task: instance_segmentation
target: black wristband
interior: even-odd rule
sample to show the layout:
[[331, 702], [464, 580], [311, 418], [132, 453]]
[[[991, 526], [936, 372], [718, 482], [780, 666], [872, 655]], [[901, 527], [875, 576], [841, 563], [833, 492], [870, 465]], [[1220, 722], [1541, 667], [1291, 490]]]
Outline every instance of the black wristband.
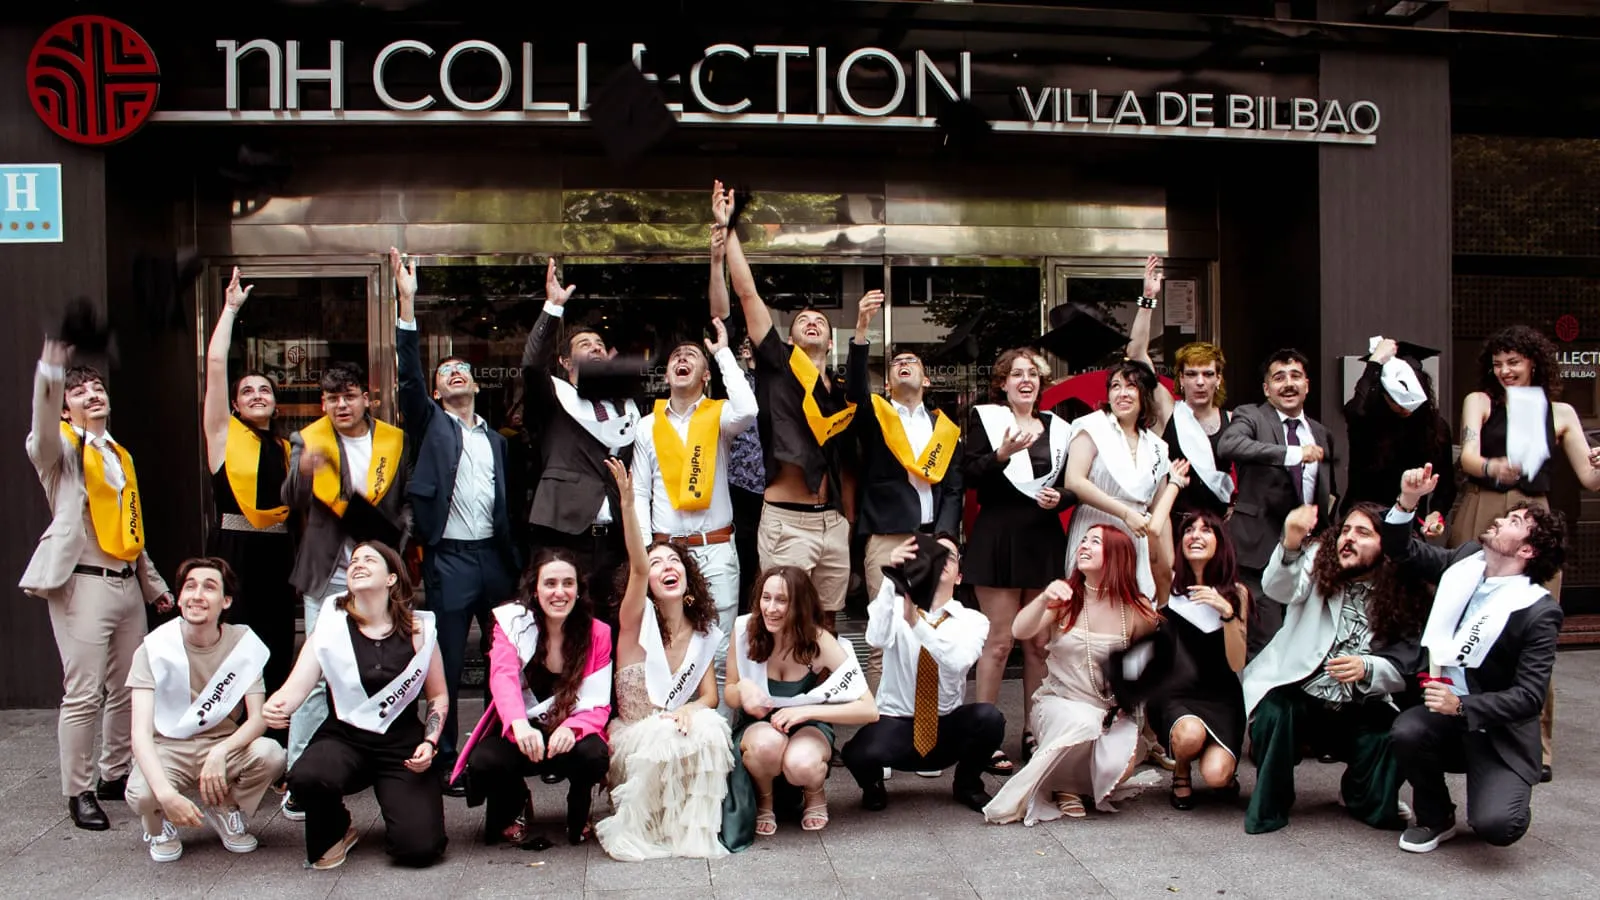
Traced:
[[434, 752], [437, 753], [438, 751], [438, 744], [436, 740], [429, 738], [425, 737], [422, 742], [428, 744], [432, 747]]

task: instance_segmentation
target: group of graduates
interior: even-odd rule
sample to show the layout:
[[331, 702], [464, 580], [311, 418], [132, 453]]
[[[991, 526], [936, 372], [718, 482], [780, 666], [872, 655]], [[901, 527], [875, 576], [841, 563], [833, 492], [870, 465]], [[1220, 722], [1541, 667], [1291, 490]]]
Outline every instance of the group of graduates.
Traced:
[[[234, 321], [251, 292], [234, 274], [207, 351], [203, 422], [216, 518], [208, 552], [179, 566], [177, 601], [148, 559], [134, 459], [107, 431], [110, 403], [103, 376], [48, 339], [38, 366], [28, 447], [54, 515], [20, 584], [47, 602], [65, 673], [59, 737], [63, 791], [79, 828], [110, 828], [101, 800], [124, 800], [141, 818], [153, 860], [178, 859], [182, 828], [208, 824], [233, 853], [256, 849], [247, 821], [272, 787], [287, 818], [304, 822], [307, 866], [337, 868], [360, 838], [343, 798], [372, 787], [385, 820], [385, 850], [403, 865], [429, 865], [445, 853], [444, 795], [486, 806], [483, 839], [542, 849], [526, 779], [568, 784], [564, 836], [626, 860], [739, 852], [793, 814], [804, 831], [827, 827], [829, 768], [842, 765], [860, 786], [865, 810], [886, 809], [891, 772], [952, 773], [952, 798], [995, 823], [1087, 816], [1160, 781], [1147, 758], [1171, 768], [1170, 803], [1191, 809], [1198, 784], [1231, 799], [1246, 738], [1257, 772], [1246, 831], [1282, 829], [1294, 800], [1294, 765], [1307, 754], [1347, 763], [1341, 799], [1354, 817], [1403, 832], [1401, 848], [1426, 852], [1456, 832], [1444, 771], [1466, 771], [1470, 824], [1489, 843], [1510, 844], [1527, 829], [1532, 784], [1550, 778], [1548, 733], [1565, 523], [1548, 505], [1551, 456], [1565, 455], [1587, 489], [1600, 489], [1600, 461], [1559, 392], [1553, 347], [1533, 329], [1510, 327], [1484, 345], [1482, 385], [1464, 403], [1459, 464], [1466, 484], [1450, 507], [1456, 454], [1420, 360], [1380, 336], [1348, 407], [1350, 490], [1337, 490], [1340, 440], [1302, 409], [1310, 387], [1305, 356], [1280, 350], [1261, 366], [1265, 403], [1225, 410], [1220, 348], [1190, 343], [1175, 356], [1176, 397], [1160, 384], [1146, 348], [1161, 289], [1160, 260], [1150, 259], [1125, 360], [1106, 370], [1106, 402], [1075, 417], [1039, 408], [1051, 372], [1038, 349], [1008, 349], [993, 366], [992, 402], [973, 406], [962, 425], [925, 404], [926, 370], [916, 352], [888, 352], [882, 393], [870, 390], [868, 334], [885, 296], [861, 297], [842, 384], [828, 372], [834, 329], [822, 311], [800, 310], [781, 333], [738, 241], [738, 198], [717, 183], [712, 194], [710, 338], [680, 342], [666, 354], [667, 395], [642, 412], [638, 361], [618, 360], [595, 327], [563, 321], [574, 288], [548, 269], [545, 303], [523, 349], [523, 421], [509, 438], [478, 415], [472, 363], [450, 355], [424, 370], [415, 312], [416, 262], [389, 250], [398, 306], [399, 427], [374, 418], [361, 369], [337, 362], [321, 372], [323, 417], [286, 438], [276, 432], [276, 384], [258, 372], [227, 380]], [[486, 711], [464, 740], [455, 717], [473, 622], [487, 641]], [[1008, 755], [998, 696], [1007, 660], [1019, 644], [1025, 673], [1021, 766]], [[869, 595], [866, 661], [834, 629], [855, 573]], [[729, 346], [730, 282], [749, 341], [749, 369]], [[144, 604], [178, 615], [146, 634]], [[403, 551], [421, 549], [421, 597]], [[596, 786], [609, 794], [609, 816], [591, 816]], [[295, 606], [301, 607], [306, 640], [295, 656]], [[961, 540], [967, 493], [980, 509]], [[1414, 815], [1399, 802], [1410, 781]]]

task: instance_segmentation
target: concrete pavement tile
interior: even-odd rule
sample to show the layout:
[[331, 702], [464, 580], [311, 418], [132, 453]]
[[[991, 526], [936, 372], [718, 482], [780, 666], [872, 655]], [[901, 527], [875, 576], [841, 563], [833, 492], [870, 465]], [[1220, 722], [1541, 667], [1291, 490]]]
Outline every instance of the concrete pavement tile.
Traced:
[[338, 880], [329, 894], [329, 898], [347, 898], [365, 900], [376, 897], [451, 897], [455, 895], [457, 884], [461, 881], [465, 868], [461, 862], [446, 858], [432, 867], [420, 869], [395, 865], [380, 849], [377, 854], [359, 862], [354, 857], [337, 871]]
[[837, 879], [828, 867], [824, 866], [801, 878], [789, 878], [745, 877], [714, 879], [714, 896], [720, 900], [772, 900], [776, 898], [804, 898], [808, 900], [843, 900], [845, 895]]
[[585, 900], [705, 900], [707, 894], [704, 888], [671, 888], [662, 890], [658, 889], [642, 888], [640, 889], [612, 890], [591, 890], [584, 893]]
[[1090, 872], [1078, 863], [1041, 859], [1036, 866], [1023, 865], [970, 869], [965, 870], [966, 881], [983, 900], [1057, 900], [1064, 897], [1105, 896], [1107, 892]]
[[768, 837], [759, 838], [753, 846], [742, 852], [707, 861], [713, 887], [719, 887], [722, 883], [742, 881], [753, 883], [789, 880], [802, 881], [820, 871], [830, 869], [833, 864], [825, 850], [821, 838], [815, 833], [807, 833], [796, 828]]
[[686, 888], [699, 888], [703, 893], [711, 887], [711, 879], [706, 859], [677, 859], [655, 860], [639, 863], [617, 862], [601, 852], [589, 856], [585, 886], [586, 891], [603, 891]]
[[502, 856], [480, 855], [468, 856], [463, 863], [464, 876], [456, 887], [453, 896], [485, 898], [524, 898], [530, 896], [577, 896], [582, 889], [586, 871], [586, 861], [579, 859], [576, 864], [563, 866], [549, 853], [529, 853], [513, 850]]
[[954, 900], [958, 898], [971, 898], [977, 900], [978, 895], [964, 879], [959, 877], [943, 877], [936, 875], [913, 875], [898, 874], [851, 877], [840, 877], [839, 882], [846, 898], [861, 898], [868, 900], [908, 900], [912, 898], [937, 898], [941, 900]]
[[923, 822], [897, 823], [892, 826], [847, 820], [835, 820], [822, 835], [823, 845], [840, 879], [856, 876], [870, 876], [901, 872], [924, 872], [945, 873], [954, 878], [960, 878], [960, 864], [950, 857], [950, 848], [942, 843], [940, 831]]

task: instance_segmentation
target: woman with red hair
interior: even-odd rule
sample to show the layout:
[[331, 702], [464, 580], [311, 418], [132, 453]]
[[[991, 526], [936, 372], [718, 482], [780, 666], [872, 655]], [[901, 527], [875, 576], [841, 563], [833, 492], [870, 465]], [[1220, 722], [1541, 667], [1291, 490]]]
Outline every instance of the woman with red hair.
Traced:
[[995, 823], [1022, 821], [1028, 825], [1065, 816], [1082, 819], [1086, 814], [1084, 794], [1102, 811], [1115, 812], [1110, 801], [1140, 788], [1126, 781], [1138, 759], [1142, 715], [1107, 715], [1119, 705], [1102, 670], [1111, 656], [1154, 632], [1160, 618], [1137, 586], [1136, 551], [1132, 538], [1117, 528], [1098, 524], [1087, 531], [1075, 551], [1075, 569], [1067, 580], [1054, 581], [1016, 616], [1012, 630], [1017, 641], [1045, 640], [1047, 675], [1034, 697], [1028, 724], [1039, 740], [1039, 750], [984, 809], [986, 820]]

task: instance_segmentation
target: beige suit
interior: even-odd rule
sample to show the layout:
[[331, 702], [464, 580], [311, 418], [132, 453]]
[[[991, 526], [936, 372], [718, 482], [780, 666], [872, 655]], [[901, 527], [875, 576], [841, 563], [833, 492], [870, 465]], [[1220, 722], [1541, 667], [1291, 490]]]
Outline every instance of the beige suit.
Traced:
[[[98, 773], [107, 781], [126, 775], [131, 765], [130, 713], [131, 693], [125, 685], [132, 659], [146, 632], [144, 606], [168, 592], [167, 585], [144, 552], [131, 565], [110, 557], [99, 547], [88, 510], [83, 467], [76, 448], [59, 433], [64, 394], [64, 372], [41, 363], [35, 378], [32, 428], [25, 447], [38, 472], [53, 516], [18, 586], [28, 593], [46, 599], [63, 669], [63, 695], [58, 732], [63, 794], [70, 797], [95, 788], [94, 740], [97, 728], [104, 733]], [[74, 573], [79, 564], [119, 571], [133, 569], [126, 578]]]

